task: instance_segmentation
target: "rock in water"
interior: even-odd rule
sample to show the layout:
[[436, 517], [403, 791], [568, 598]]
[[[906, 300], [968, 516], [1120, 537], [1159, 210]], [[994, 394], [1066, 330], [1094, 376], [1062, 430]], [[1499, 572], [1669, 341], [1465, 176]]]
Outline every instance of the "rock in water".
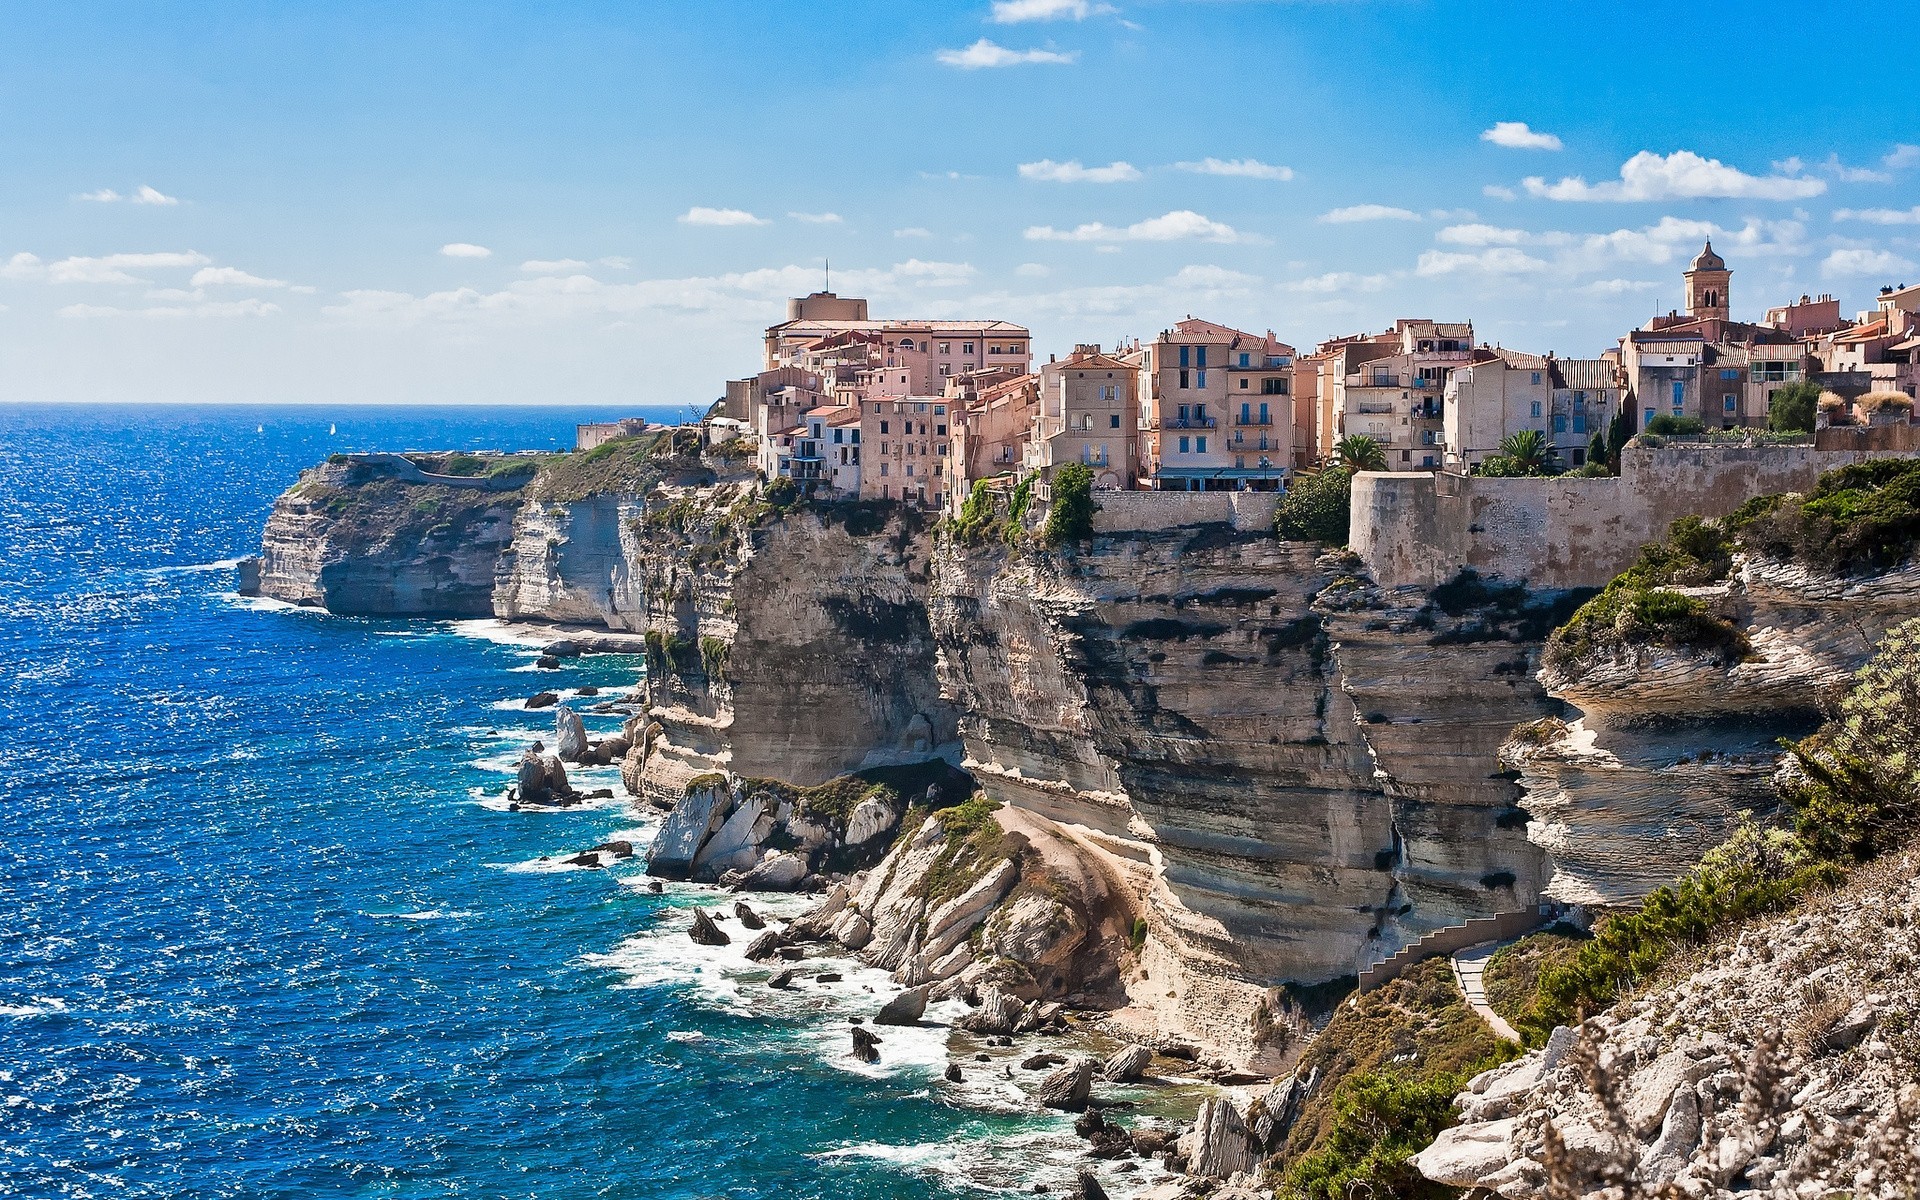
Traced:
[[1101, 1073], [1107, 1079], [1118, 1082], [1128, 1082], [1138, 1079], [1144, 1072], [1151, 1060], [1152, 1054], [1146, 1047], [1135, 1045], [1122, 1048], [1109, 1057], [1103, 1065]]
[[979, 1007], [960, 1020], [959, 1027], [970, 1032], [989, 1035], [1013, 1033], [1025, 1012], [1024, 1003], [993, 984], [989, 984], [981, 990]]
[[545, 655], [557, 658], [578, 658], [582, 656], [582, 650], [576, 642], [563, 639], [550, 644], [544, 650]]
[[1094, 1176], [1084, 1168], [1077, 1171], [1076, 1194], [1080, 1200], [1108, 1200], [1107, 1194]]
[[555, 732], [558, 756], [565, 761], [579, 763], [588, 751], [588, 739], [581, 719], [569, 705], [560, 705], [555, 710]]
[[518, 796], [524, 803], [545, 804], [551, 801], [551, 790], [545, 765], [537, 754], [529, 752], [522, 757], [517, 773]]
[[1020, 1065], [1023, 1070], [1041, 1070], [1066, 1064], [1068, 1060], [1065, 1056], [1049, 1052], [1041, 1052], [1033, 1055], [1024, 1060]]
[[880, 1057], [877, 1047], [880, 1039], [864, 1027], [856, 1026], [851, 1029], [854, 1057], [862, 1062], [877, 1063]]
[[1035, 1096], [1044, 1107], [1077, 1113], [1085, 1110], [1091, 1093], [1091, 1085], [1096, 1066], [1092, 1059], [1084, 1059], [1079, 1062], [1063, 1067], [1046, 1077], [1036, 1089]]
[[790, 987], [795, 973], [793, 968], [782, 968], [769, 977], [766, 985], [771, 989], [784, 990]]
[[945, 1072], [945, 1079], [950, 1082], [962, 1082], [964, 1077], [958, 1061], [950, 1061]]
[[924, 1014], [927, 1006], [930, 988], [926, 985], [905, 989], [884, 1005], [874, 1019], [877, 1025], [912, 1025], [918, 1023]]
[[528, 709], [537, 709], [551, 707], [557, 704], [559, 699], [556, 693], [549, 691], [542, 691], [527, 699], [524, 703], [524, 707]]
[[768, 930], [761, 933], [747, 948], [744, 955], [751, 961], [761, 961], [774, 956], [787, 943], [784, 935], [777, 931]]
[[559, 661], [556, 657], [549, 655], [543, 655], [536, 659], [535, 663], [536, 669], [555, 670], [559, 669]]
[[707, 913], [696, 908], [693, 912], [693, 920], [690, 932], [691, 939], [698, 944], [712, 946], [724, 946], [730, 944], [731, 938], [715, 924]]
[[798, 888], [808, 875], [808, 860], [795, 852], [781, 852], [769, 856], [743, 875], [737, 885], [741, 890], [758, 891], [790, 891]]
[[759, 930], [765, 928], [765, 921], [749, 906], [743, 901], [737, 901], [734, 906], [734, 914], [741, 922], [743, 927], [750, 930]]
[[1180, 1139], [1178, 1149], [1188, 1161], [1188, 1173], [1199, 1176], [1225, 1179], [1239, 1172], [1253, 1170], [1257, 1162], [1253, 1139], [1240, 1114], [1231, 1101], [1223, 1097], [1210, 1097], [1202, 1103], [1193, 1129]]

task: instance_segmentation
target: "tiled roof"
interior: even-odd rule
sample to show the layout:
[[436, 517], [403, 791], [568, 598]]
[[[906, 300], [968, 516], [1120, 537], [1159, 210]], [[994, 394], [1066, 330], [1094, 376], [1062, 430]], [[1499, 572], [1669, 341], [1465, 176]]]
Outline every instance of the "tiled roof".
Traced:
[[1618, 386], [1615, 364], [1605, 359], [1556, 359], [1553, 365], [1555, 387], [1585, 390], [1600, 390]]

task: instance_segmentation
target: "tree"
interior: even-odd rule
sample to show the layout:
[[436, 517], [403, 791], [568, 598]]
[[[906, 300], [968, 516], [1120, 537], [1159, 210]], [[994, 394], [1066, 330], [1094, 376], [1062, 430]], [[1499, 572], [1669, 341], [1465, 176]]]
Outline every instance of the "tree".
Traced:
[[1589, 442], [1586, 453], [1586, 459], [1589, 464], [1598, 464], [1603, 467], [1607, 464], [1609, 456], [1607, 435], [1605, 429], [1596, 429]]
[[1093, 474], [1089, 466], [1077, 463], [1069, 463], [1057, 469], [1051, 480], [1051, 505], [1044, 528], [1044, 540], [1048, 545], [1057, 546], [1068, 541], [1079, 541], [1090, 537], [1092, 532], [1092, 514], [1096, 510], [1091, 498]]
[[1335, 546], [1346, 545], [1350, 534], [1351, 487], [1352, 471], [1335, 462], [1314, 473], [1296, 477], [1275, 510], [1275, 532], [1283, 540], [1315, 541]]
[[1617, 475], [1620, 471], [1621, 452], [1633, 434], [1633, 422], [1628, 408], [1624, 402], [1622, 407], [1609, 424], [1607, 438], [1607, 463], [1610, 471]]
[[1335, 443], [1333, 448], [1336, 459], [1348, 472], [1369, 471], [1384, 471], [1388, 469], [1387, 454], [1378, 441], [1366, 435], [1350, 435]]
[[1768, 409], [1768, 429], [1775, 432], [1812, 432], [1815, 427], [1815, 413], [1822, 391], [1819, 385], [1808, 379], [1785, 384], [1770, 394]]
[[1501, 441], [1500, 456], [1510, 461], [1516, 469], [1516, 473], [1524, 475], [1546, 475], [1549, 466], [1556, 456], [1556, 452], [1544, 433], [1535, 429], [1524, 429], [1508, 435]]

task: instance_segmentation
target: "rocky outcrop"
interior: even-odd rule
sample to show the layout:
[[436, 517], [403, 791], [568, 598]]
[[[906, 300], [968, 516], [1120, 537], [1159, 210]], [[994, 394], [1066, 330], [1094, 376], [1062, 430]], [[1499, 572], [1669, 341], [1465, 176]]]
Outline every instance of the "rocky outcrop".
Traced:
[[1501, 751], [1501, 763], [1518, 774], [1531, 837], [1550, 856], [1554, 873], [1543, 894], [1571, 904], [1630, 903], [1677, 876], [1728, 835], [1742, 812], [1766, 815], [1777, 804], [1771, 780], [1781, 757], [1778, 741], [1806, 736], [1818, 723], [1821, 705], [1847, 683], [1888, 629], [1920, 608], [1920, 566], [1846, 579], [1811, 574], [1800, 564], [1741, 557], [1727, 584], [1686, 590], [1745, 632], [1752, 654], [1737, 661], [1665, 647], [1642, 646], [1549, 665], [1540, 674], [1550, 694], [1570, 707], [1567, 719], [1545, 720], [1517, 729]]
[[1515, 589], [1471, 590], [1440, 605], [1421, 590], [1383, 596], [1342, 560], [1305, 545], [1203, 526], [1150, 536], [1096, 538], [1089, 550], [1062, 555], [956, 551], [936, 563], [933, 610], [943, 681], [960, 704], [967, 765], [989, 794], [1055, 825], [1139, 902], [1146, 937], [1129, 964], [1130, 1008], [1118, 1018], [1140, 1037], [1203, 1042], [1234, 1062], [1278, 1073], [1297, 1040], [1271, 994], [1276, 984], [1349, 975], [1430, 929], [1532, 903], [1548, 874], [1543, 854], [1526, 840], [1512, 780], [1501, 775], [1494, 754], [1512, 725], [1556, 710], [1532, 678], [1542, 641], [1565, 606]]
[[514, 493], [408, 481], [387, 465], [342, 459], [311, 468], [276, 502], [265, 528], [259, 562], [245, 574], [258, 595], [353, 615], [482, 617], [492, 615], [494, 564], [510, 540], [513, 519], [521, 501]]
[[1618, 1179], [1695, 1196], [1911, 1195], [1920, 1180], [1920, 1062], [1907, 1017], [1920, 1003], [1912, 929], [1920, 925], [1920, 851], [1909, 850], [1862, 869], [1849, 886], [1746, 929], [1708, 952], [1704, 967], [1688, 977], [1554, 1035], [1546, 1048], [1475, 1078], [1456, 1102], [1464, 1121], [1414, 1158], [1414, 1165], [1436, 1183], [1489, 1189], [1510, 1200], [1586, 1193]]

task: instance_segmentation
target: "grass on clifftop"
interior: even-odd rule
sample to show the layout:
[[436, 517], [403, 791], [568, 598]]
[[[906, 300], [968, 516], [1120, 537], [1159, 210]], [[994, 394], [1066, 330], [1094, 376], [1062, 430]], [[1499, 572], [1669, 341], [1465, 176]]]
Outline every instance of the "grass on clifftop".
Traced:
[[1742, 549], [1772, 558], [1797, 560], [1820, 572], [1843, 575], [1871, 573], [1899, 566], [1911, 555], [1920, 537], [1920, 460], [1882, 459], [1847, 466], [1824, 474], [1810, 493], [1765, 497], [1749, 502], [1728, 519]]
[[1416, 964], [1402, 976], [1339, 1007], [1302, 1056], [1294, 1077], [1304, 1079], [1316, 1069], [1321, 1077], [1296, 1118], [1284, 1152], [1288, 1162], [1277, 1197], [1346, 1200], [1355, 1194], [1450, 1197], [1454, 1192], [1425, 1182], [1405, 1161], [1453, 1122], [1451, 1099], [1470, 1075], [1517, 1055], [1518, 1049], [1496, 1036], [1467, 1005], [1444, 957]]
[[1544, 970], [1563, 965], [1572, 960], [1588, 940], [1587, 935], [1572, 926], [1563, 924], [1522, 938], [1498, 950], [1485, 964], [1483, 983], [1489, 1006], [1511, 1024], [1519, 1019], [1537, 991], [1539, 977]]
[[1576, 612], [1550, 639], [1544, 658], [1550, 667], [1564, 674], [1576, 674], [1581, 664], [1596, 657], [1642, 646], [1662, 646], [1717, 658], [1726, 663], [1737, 662], [1752, 650], [1744, 633], [1727, 620], [1711, 612], [1701, 600], [1671, 589], [1709, 584], [1727, 578], [1733, 545], [1723, 523], [1688, 516], [1672, 523], [1666, 540], [1644, 546], [1637, 561]]
[[701, 435], [697, 426], [656, 428], [635, 436], [612, 439], [588, 451], [550, 456], [542, 460], [533, 487], [535, 495], [546, 501], [568, 502], [599, 494], [618, 495], [644, 495], [672, 473], [707, 470], [701, 459]]

